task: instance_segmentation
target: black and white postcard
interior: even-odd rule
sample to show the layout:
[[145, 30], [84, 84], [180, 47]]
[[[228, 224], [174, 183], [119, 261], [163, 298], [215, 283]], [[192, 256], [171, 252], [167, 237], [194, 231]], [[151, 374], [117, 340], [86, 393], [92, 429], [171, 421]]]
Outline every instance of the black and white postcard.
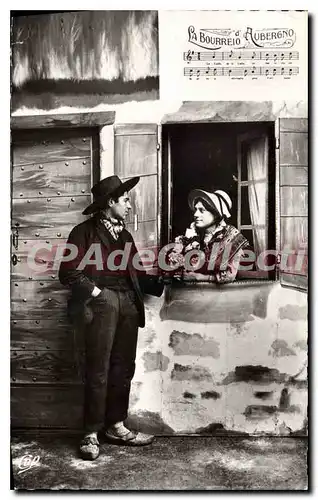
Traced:
[[308, 392], [307, 332], [308, 266], [308, 15], [307, 11], [205, 11], [88, 10], [82, 11], [11, 11], [11, 459], [14, 490], [167, 491], [282, 491], [307, 490]]

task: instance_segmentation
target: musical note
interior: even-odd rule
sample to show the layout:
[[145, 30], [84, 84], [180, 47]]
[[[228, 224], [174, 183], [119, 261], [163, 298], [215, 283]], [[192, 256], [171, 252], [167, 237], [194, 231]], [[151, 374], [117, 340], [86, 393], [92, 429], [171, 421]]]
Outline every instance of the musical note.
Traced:
[[191, 78], [195, 75], [197, 79], [203, 76], [207, 77], [211, 76], [215, 77], [217, 76], [240, 77], [256, 76], [277, 77], [275, 76], [298, 75], [299, 73], [299, 67], [292, 67], [288, 68], [282, 67], [271, 67], [263, 66], [265, 67], [254, 66], [242, 67], [242, 66], [230, 68], [224, 67], [217, 67], [213, 68], [209, 67], [198, 67], [192, 68], [188, 67], [184, 67], [184, 76], [187, 76]]
[[292, 60], [299, 60], [299, 52], [295, 51], [282, 51], [279, 53], [272, 51], [273, 52], [265, 51], [259, 51], [247, 49], [243, 51], [242, 50], [236, 51], [235, 50], [227, 51], [208, 52], [208, 51], [197, 52], [190, 50], [183, 53], [183, 57], [185, 61], [189, 62], [200, 61], [212, 61], [219, 60], [217, 61], [228, 60], [264, 60], [267, 62], [271, 60], [276, 62], [279, 57], [282, 61], [287, 59]]

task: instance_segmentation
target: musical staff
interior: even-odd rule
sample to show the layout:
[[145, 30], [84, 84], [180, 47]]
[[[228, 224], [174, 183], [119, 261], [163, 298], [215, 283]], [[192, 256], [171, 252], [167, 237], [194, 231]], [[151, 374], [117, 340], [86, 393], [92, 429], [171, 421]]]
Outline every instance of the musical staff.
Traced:
[[247, 67], [214, 67], [184, 67], [184, 76], [193, 77], [195, 78], [206, 77], [227, 76], [230, 77], [263, 76], [271, 77], [274, 76], [290, 76], [299, 74], [299, 67], [269, 67], [251, 66]]
[[212, 61], [232, 61], [230, 60], [241, 61], [252, 60], [259, 61], [292, 61], [299, 60], [299, 51], [256, 51], [249, 49], [241, 51], [205, 52], [188, 51], [183, 53], [183, 59], [188, 62], [195, 61], [201, 61], [205, 62]]

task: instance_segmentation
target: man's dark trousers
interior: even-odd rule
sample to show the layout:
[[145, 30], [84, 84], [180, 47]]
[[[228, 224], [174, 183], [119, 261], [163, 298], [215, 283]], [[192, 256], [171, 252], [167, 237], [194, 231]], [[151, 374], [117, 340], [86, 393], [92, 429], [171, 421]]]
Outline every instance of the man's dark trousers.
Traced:
[[127, 417], [131, 381], [135, 371], [135, 361], [139, 320], [139, 314], [135, 304], [135, 292], [131, 289], [115, 290], [105, 287], [98, 296], [89, 300], [87, 306], [92, 312], [92, 321], [85, 329], [86, 366], [85, 379], [85, 393], [84, 424], [86, 432], [98, 431], [120, 421], [124, 421]]
[[[125, 420], [128, 409], [130, 386], [134, 371], [138, 327], [144, 327], [145, 323], [144, 294], [150, 294], [158, 297], [162, 295], [164, 286], [156, 277], [150, 276], [144, 271], [137, 271], [133, 264], [133, 257], [138, 254], [132, 235], [124, 228], [117, 242], [114, 239], [97, 216], [90, 218], [73, 228], [67, 242], [77, 246], [78, 255], [72, 261], [62, 260], [59, 272], [59, 279], [62, 284], [71, 288], [72, 295], [68, 303], [68, 315], [75, 328], [79, 329], [78, 336], [79, 344], [82, 345], [82, 332], [86, 340], [86, 373], [84, 422], [86, 431], [97, 431], [114, 423]], [[130, 244], [131, 250], [126, 272], [115, 272], [107, 268], [108, 256], [114, 249], [125, 248], [126, 243]], [[100, 243], [103, 254], [103, 270], [98, 269], [89, 263], [83, 269], [79, 269], [85, 254], [92, 244]], [[91, 298], [95, 286], [103, 290], [97, 297]]]

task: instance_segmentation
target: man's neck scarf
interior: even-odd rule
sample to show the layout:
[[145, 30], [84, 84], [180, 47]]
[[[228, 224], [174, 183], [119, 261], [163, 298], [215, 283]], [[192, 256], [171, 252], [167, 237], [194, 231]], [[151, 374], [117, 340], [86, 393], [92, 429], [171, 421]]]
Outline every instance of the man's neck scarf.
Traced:
[[102, 215], [101, 217], [101, 221], [109, 232], [110, 232], [114, 239], [116, 240], [118, 239], [120, 234], [124, 228], [125, 226], [123, 221], [121, 220], [115, 219], [109, 216], [106, 216]]

